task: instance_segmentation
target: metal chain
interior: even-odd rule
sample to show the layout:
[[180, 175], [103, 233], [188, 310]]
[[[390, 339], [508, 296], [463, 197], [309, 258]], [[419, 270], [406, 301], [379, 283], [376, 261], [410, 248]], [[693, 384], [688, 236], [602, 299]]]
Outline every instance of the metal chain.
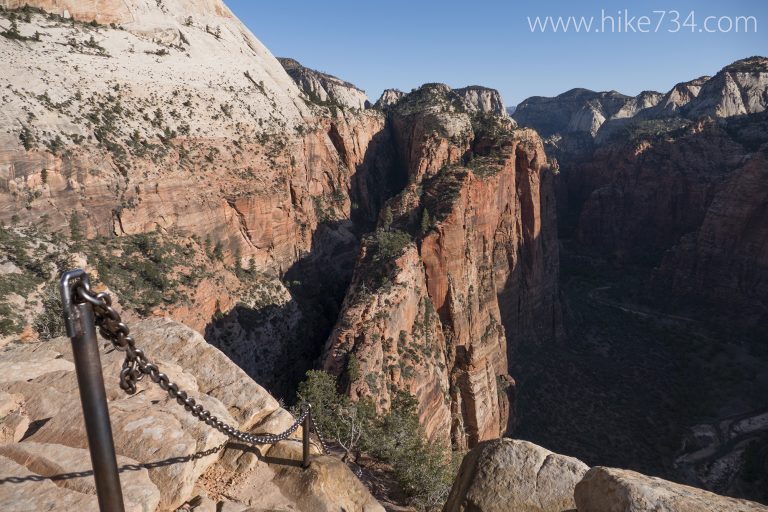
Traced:
[[314, 416], [310, 414], [309, 419], [310, 419], [311, 427], [317, 436], [322, 448], [323, 453], [328, 454], [329, 452], [328, 448], [326, 444], [325, 440], [316, 424]]
[[146, 375], [180, 405], [184, 407], [189, 413], [200, 421], [232, 438], [251, 444], [273, 444], [286, 439], [293, 434], [309, 415], [311, 426], [318, 438], [324, 453], [328, 453], [327, 446], [311, 414], [311, 405], [307, 403], [302, 404], [302, 412], [289, 428], [278, 434], [256, 435], [241, 431], [219, 419], [171, 381], [167, 375], [160, 372], [158, 366], [151, 362], [141, 349], [137, 347], [128, 327], [122, 320], [120, 315], [112, 306], [111, 296], [105, 292], [94, 294], [86, 281], [76, 284], [76, 294], [83, 300], [92, 304], [100, 334], [112, 344], [116, 350], [124, 352], [125, 357], [120, 374], [120, 387], [128, 394], [134, 394], [137, 390], [137, 383]]

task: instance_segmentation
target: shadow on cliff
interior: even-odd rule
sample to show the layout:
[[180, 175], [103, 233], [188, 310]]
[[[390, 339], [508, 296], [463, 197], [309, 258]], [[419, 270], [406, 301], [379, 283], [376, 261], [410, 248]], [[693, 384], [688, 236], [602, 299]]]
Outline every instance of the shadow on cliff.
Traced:
[[349, 220], [324, 222], [317, 227], [312, 238], [312, 249], [289, 268], [281, 277], [282, 282], [290, 292], [291, 299], [284, 303], [274, 303], [255, 308], [240, 303], [227, 312], [220, 313], [206, 326], [205, 338], [224, 353], [251, 377], [277, 398], [292, 402], [298, 384], [320, 356], [324, 343], [336, 320], [349, 282], [359, 246], [359, 238], [352, 230], [352, 224]]
[[[248, 374], [277, 397], [291, 403], [294, 399], [298, 383], [304, 380], [306, 372], [314, 367], [321, 356], [325, 342], [336, 322], [351, 279], [363, 235], [375, 228], [379, 213], [387, 199], [400, 192], [406, 182], [406, 173], [397, 160], [390, 125], [388, 120], [383, 129], [373, 136], [361, 162], [350, 177], [350, 218], [322, 220], [313, 233], [310, 250], [297, 260], [280, 278], [291, 293], [291, 301], [281, 305], [271, 304], [255, 310], [241, 304], [212, 321], [206, 328], [206, 339], [212, 342]], [[240, 346], [215, 333], [227, 324], [234, 325], [243, 333], [254, 333], [269, 324], [269, 336], [254, 337], [255, 345]], [[328, 136], [339, 154], [340, 161], [346, 162], [349, 157], [337, 133], [329, 132]]]

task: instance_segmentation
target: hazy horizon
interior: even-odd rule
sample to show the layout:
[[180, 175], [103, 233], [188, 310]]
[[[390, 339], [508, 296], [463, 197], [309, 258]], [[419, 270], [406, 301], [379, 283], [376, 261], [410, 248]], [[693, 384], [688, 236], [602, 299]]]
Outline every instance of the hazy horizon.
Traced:
[[[453, 0], [446, 2], [427, 1], [418, 3], [395, 0], [383, 6], [340, 0], [332, 4], [290, 0], [255, 4], [247, 0], [225, 0], [228, 6], [276, 56], [294, 58], [306, 66], [344, 79], [363, 89], [374, 102], [385, 88], [395, 88], [408, 91], [426, 82], [442, 82], [454, 87], [481, 85], [499, 90], [507, 106], [515, 106], [529, 96], [554, 96], [576, 87], [634, 95], [646, 90], [666, 92], [677, 83], [713, 73], [735, 60], [768, 53], [763, 27], [768, 17], [768, 5], [764, 2], [736, 0], [724, 5], [714, 1], [627, 2], [608, 6], [592, 0], [586, 0], [577, 5], [563, 0], [529, 3], [482, 0], [468, 7]], [[575, 32], [531, 31], [530, 24], [537, 17], [595, 17], [594, 28], [599, 26], [602, 15], [613, 17], [616, 30], [624, 24], [624, 14], [635, 18], [630, 28], [638, 29], [637, 20], [647, 14], [651, 22], [644, 33], [593, 33]], [[722, 28], [735, 27], [738, 16], [754, 18], [754, 31], [720, 32], [716, 23], [723, 16]], [[707, 16], [716, 16], [706, 28], [717, 30], [706, 34], [704, 23]], [[674, 10], [679, 13], [680, 30], [674, 31]]]

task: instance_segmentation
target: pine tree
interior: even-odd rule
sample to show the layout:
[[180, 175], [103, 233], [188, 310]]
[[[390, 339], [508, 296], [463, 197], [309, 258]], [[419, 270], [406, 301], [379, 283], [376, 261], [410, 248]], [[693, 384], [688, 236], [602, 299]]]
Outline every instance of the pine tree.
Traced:
[[432, 219], [429, 213], [428, 209], [424, 208], [422, 215], [420, 230], [421, 228], [421, 235], [425, 235], [429, 232], [432, 227]]

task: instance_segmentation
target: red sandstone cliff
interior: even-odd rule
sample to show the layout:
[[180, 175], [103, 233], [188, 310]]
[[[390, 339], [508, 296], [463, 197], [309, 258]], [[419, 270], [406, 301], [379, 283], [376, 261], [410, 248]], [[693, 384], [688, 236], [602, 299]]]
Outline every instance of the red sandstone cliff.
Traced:
[[[326, 346], [325, 368], [346, 378], [352, 397], [369, 397], [380, 409], [387, 409], [392, 389], [407, 389], [419, 399], [421, 422], [430, 438], [449, 439], [458, 447], [473, 446], [482, 440], [496, 437], [508, 428], [515, 383], [508, 373], [507, 348], [515, 343], [531, 343], [558, 334], [559, 308], [557, 301], [557, 251], [551, 183], [540, 137], [530, 130], [515, 130], [504, 118], [472, 118], [455, 101], [454, 93], [443, 85], [428, 85], [401, 100], [389, 115], [392, 133], [409, 176], [409, 185], [387, 207], [392, 213], [391, 226], [386, 211], [375, 236], [365, 244], [338, 323]], [[406, 236], [408, 230], [415, 236], [391, 262], [376, 259], [388, 237]]]
[[[741, 319], [742, 323], [732, 328], [758, 328], [768, 322], [768, 185], [768, 142], [764, 142], [756, 150], [748, 152], [717, 188], [699, 226], [681, 238], [664, 256], [656, 273], [655, 285], [666, 292], [673, 291], [677, 295], [693, 299], [717, 310], [717, 314]], [[768, 139], [768, 116], [762, 115], [760, 119], [744, 119], [733, 123], [733, 132], [739, 140], [745, 132], [760, 136], [762, 140]]]
[[[322, 254], [324, 274], [346, 285], [358, 245], [353, 217], [371, 223], [383, 199], [377, 187], [388, 166], [389, 140], [384, 131], [384, 115], [378, 111], [320, 104], [299, 88], [279, 63], [219, 0], [171, 0], [149, 5], [142, 2], [28, 2], [47, 10], [0, 11], [0, 27], [7, 30], [13, 17], [21, 38], [0, 38], [1, 85], [4, 92], [0, 123], [7, 129], [0, 133], [0, 223], [21, 228], [32, 226], [67, 237], [76, 234], [90, 241], [81, 247], [91, 258], [80, 260], [93, 272], [101, 268], [100, 279], [120, 295], [139, 289], [128, 279], [117, 279], [117, 272], [141, 270], [140, 261], [131, 268], [119, 240], [157, 232], [157, 243], [177, 243], [187, 249], [155, 281], [170, 280], [161, 300], [152, 302], [150, 313], [169, 316], [204, 333], [212, 320], [237, 308], [270, 312], [260, 332], [241, 310], [236, 323], [208, 330], [209, 341], [236, 340], [226, 352], [263, 384], [281, 372], [272, 367], [292, 340], [296, 325], [309, 323], [279, 278], [313, 255]], [[35, 294], [13, 299], [22, 310], [40, 308]], [[266, 355], [256, 362], [254, 353], [266, 344]], [[117, 261], [114, 270], [100, 262]], [[98, 260], [92, 253], [107, 246]], [[0, 6], [16, 7], [14, 2], [0, 2]], [[244, 279], [241, 269], [252, 270]]]

